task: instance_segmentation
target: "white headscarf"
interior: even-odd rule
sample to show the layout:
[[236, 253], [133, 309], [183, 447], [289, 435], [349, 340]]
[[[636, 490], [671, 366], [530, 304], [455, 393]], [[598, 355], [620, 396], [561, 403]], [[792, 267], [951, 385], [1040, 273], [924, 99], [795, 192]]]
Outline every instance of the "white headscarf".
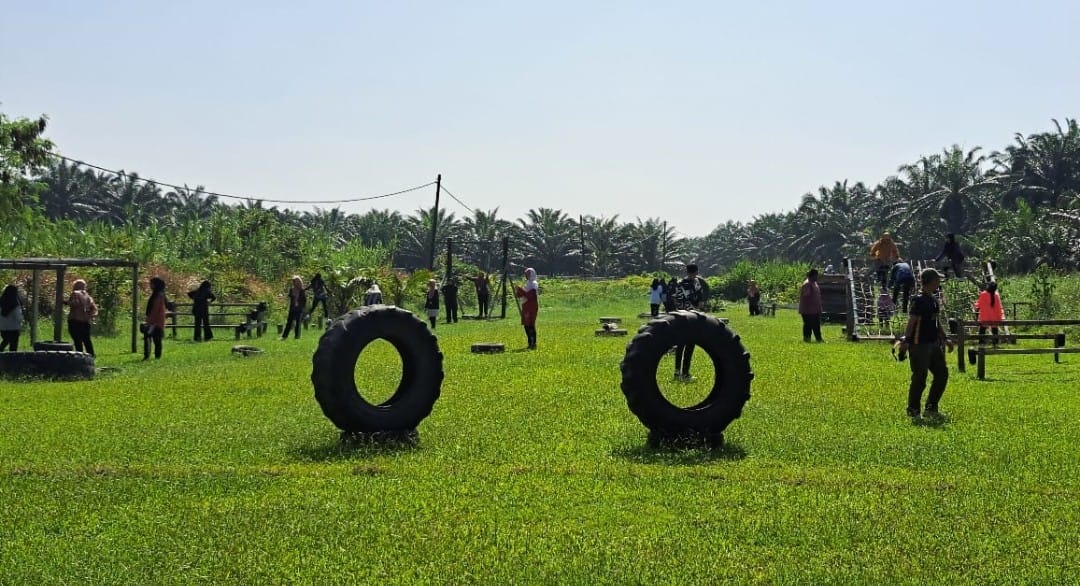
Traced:
[[523, 288], [525, 291], [529, 291], [538, 290], [538, 283], [536, 277], [536, 271], [532, 268], [526, 268], [524, 272], [526, 281]]

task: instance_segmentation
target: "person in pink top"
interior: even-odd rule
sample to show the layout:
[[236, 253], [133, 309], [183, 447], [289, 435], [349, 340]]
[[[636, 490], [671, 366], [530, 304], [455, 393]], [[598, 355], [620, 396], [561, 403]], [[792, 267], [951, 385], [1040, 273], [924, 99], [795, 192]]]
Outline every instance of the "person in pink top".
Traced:
[[991, 281], [980, 294], [973, 307], [978, 313], [977, 319], [979, 326], [978, 334], [981, 345], [985, 342], [984, 335], [989, 326], [993, 337], [993, 344], [998, 344], [998, 326], [1005, 318], [1004, 309], [997, 287], [996, 281]]
[[149, 360], [151, 343], [153, 343], [155, 359], [160, 359], [162, 355], [162, 345], [167, 314], [167, 303], [165, 291], [166, 284], [164, 280], [155, 276], [150, 279], [151, 293], [147, 303], [146, 310], [144, 340], [144, 360]]
[[820, 288], [817, 282], [819, 273], [817, 269], [811, 269], [801, 287], [799, 302], [799, 312], [803, 320], [803, 342], [809, 342], [812, 333], [817, 342], [823, 342], [821, 327], [822, 302]]
[[66, 303], [70, 308], [68, 319], [68, 328], [76, 351], [96, 355], [91, 338], [91, 325], [98, 313], [98, 308], [94, 300], [87, 291], [87, 282], [81, 278], [73, 282], [73, 289], [71, 295]]

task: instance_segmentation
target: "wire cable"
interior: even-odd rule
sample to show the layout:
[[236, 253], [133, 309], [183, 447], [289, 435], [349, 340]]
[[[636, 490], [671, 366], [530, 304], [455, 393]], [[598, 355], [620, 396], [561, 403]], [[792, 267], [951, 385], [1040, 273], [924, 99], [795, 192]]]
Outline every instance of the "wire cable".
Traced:
[[445, 185], [441, 185], [441, 190], [451, 197], [455, 201], [467, 210], [472, 214], [475, 215], [475, 211], [463, 202], [446, 188]]
[[[433, 181], [428, 183], [394, 192], [380, 195], [334, 200], [293, 200], [262, 198], [204, 191], [200, 192], [207, 196], [232, 199], [272, 203], [306, 205], [311, 204], [339, 204], [375, 200], [400, 195], [432, 186], [437, 183]], [[54, 152], [53, 156], [77, 165], [90, 168], [113, 175], [121, 177], [126, 177], [130, 180], [139, 181], [156, 186], [170, 188], [176, 190], [191, 190], [186, 185], [182, 187], [177, 185], [151, 179], [142, 178], [125, 172], [109, 169], [80, 160], [68, 157]]]

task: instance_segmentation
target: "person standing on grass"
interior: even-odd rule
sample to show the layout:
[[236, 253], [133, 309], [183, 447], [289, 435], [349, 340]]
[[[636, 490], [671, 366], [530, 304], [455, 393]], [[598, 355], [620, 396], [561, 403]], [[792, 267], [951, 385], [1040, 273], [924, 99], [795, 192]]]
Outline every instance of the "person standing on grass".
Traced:
[[68, 319], [68, 328], [74, 344], [76, 351], [95, 355], [94, 348], [91, 338], [91, 323], [96, 318], [98, 311], [96, 304], [87, 291], [87, 285], [85, 280], [79, 279], [73, 282], [73, 290], [66, 303], [70, 309]]
[[7, 350], [13, 352], [18, 351], [18, 346], [23, 320], [23, 304], [18, 287], [14, 284], [8, 284], [0, 295], [0, 352]]
[[456, 277], [450, 277], [441, 289], [444, 297], [446, 313], [446, 324], [457, 323], [458, 319], [458, 286]]
[[150, 356], [150, 346], [153, 345], [155, 359], [160, 359], [162, 355], [162, 348], [167, 310], [167, 303], [165, 291], [166, 284], [164, 280], [155, 276], [150, 279], [151, 293], [147, 303], [146, 310], [144, 341], [144, 360], [148, 360]]
[[308, 314], [313, 317], [318, 306], [321, 302], [324, 313], [324, 320], [329, 318], [329, 312], [327, 307], [328, 293], [325, 283], [320, 273], [315, 273], [305, 290], [310, 289], [313, 295], [313, 302], [310, 310]]
[[474, 284], [476, 291], [478, 310], [478, 317], [483, 318], [487, 317], [490, 311], [489, 306], [490, 295], [489, 286], [489, 278], [487, 274], [483, 272], [479, 272], [477, 276], [468, 279]]
[[291, 286], [288, 292], [289, 306], [286, 324], [282, 335], [280, 339], [285, 341], [288, 337], [291, 329], [295, 326], [295, 339], [299, 339], [301, 332], [301, 324], [306, 308], [306, 290], [304, 286], [303, 279], [298, 275], [294, 275], [291, 282]]
[[658, 317], [659, 313], [659, 309], [663, 299], [663, 282], [658, 278], [654, 278], [651, 284], [649, 293], [650, 299], [650, 315], [653, 317]]
[[952, 343], [948, 338], [939, 317], [940, 307], [936, 294], [940, 286], [942, 275], [930, 267], [922, 271], [920, 275], [922, 286], [921, 292], [913, 298], [904, 338], [899, 347], [908, 354], [911, 373], [906, 412], [909, 417], [919, 417], [922, 394], [927, 384], [928, 373], [934, 375], [922, 414], [924, 418], [936, 418], [940, 416], [939, 403], [948, 382], [949, 374], [945, 359], [945, 353], [952, 350]]
[[535, 350], [537, 346], [536, 320], [538, 313], [538, 284], [536, 272], [533, 268], [526, 268], [524, 272], [525, 283], [520, 287], [515, 287], [515, 297], [522, 298], [521, 311], [521, 322], [527, 337], [527, 348]]
[[[999, 326], [1005, 319], [1004, 308], [998, 290], [997, 281], [990, 281], [980, 293], [978, 298], [974, 305], [974, 309], [977, 313], [979, 346], [985, 345], [985, 334], [989, 326], [992, 336], [992, 343], [995, 347], [998, 343]], [[975, 348], [970, 348], [968, 354], [969, 362], [974, 364], [976, 357]]]
[[750, 316], [761, 315], [760, 300], [761, 302], [761, 294], [756, 280], [750, 279], [747, 290], [747, 298]]
[[663, 301], [665, 312], [669, 313], [676, 310], [678, 306], [677, 301], [678, 282], [673, 276], [664, 286], [664, 296]]
[[212, 330], [209, 324], [209, 306], [216, 298], [212, 291], [210, 281], [204, 280], [196, 290], [190, 291], [187, 294], [192, 301], [192, 311], [194, 318], [194, 341], [198, 342], [204, 340], [210, 342], [213, 338]]
[[435, 279], [428, 279], [427, 288], [424, 307], [432, 330], [436, 329], [437, 320], [439, 312], [439, 293]]
[[[687, 275], [679, 282], [675, 293], [677, 309], [691, 311], [703, 311], [708, 294], [708, 286], [704, 279], [698, 276], [698, 265], [691, 263], [686, 266]], [[675, 371], [674, 378], [678, 380], [689, 381], [693, 380], [690, 369], [695, 344], [691, 344], [679, 345], [675, 347]]]
[[810, 269], [801, 287], [798, 310], [802, 318], [803, 324], [803, 342], [810, 342], [812, 333], [817, 342], [823, 342], [821, 330], [822, 299], [818, 279], [818, 269]]

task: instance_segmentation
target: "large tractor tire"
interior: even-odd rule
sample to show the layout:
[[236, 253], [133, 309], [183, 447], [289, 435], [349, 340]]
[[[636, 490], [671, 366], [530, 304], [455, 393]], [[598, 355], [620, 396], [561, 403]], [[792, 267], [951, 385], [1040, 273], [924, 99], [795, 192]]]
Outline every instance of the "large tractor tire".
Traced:
[[[348, 433], [411, 432], [429, 414], [440, 395], [443, 378], [443, 357], [435, 337], [424, 323], [412, 313], [394, 306], [374, 305], [360, 308], [336, 319], [321, 337], [313, 359], [312, 381], [316, 398], [326, 416], [339, 428]], [[355, 367], [360, 354], [367, 345], [377, 339], [387, 340], [398, 350], [402, 363], [402, 375], [400, 383], [391, 397], [381, 404], [371, 404], [360, 395], [355, 378]]]
[[[749, 361], [750, 356], [736, 334], [717, 318], [694, 311], [675, 311], [658, 317], [641, 327], [628, 346], [621, 365], [622, 379], [621, 387], [631, 411], [655, 436], [676, 438], [686, 436], [719, 437], [727, 426], [741, 415], [743, 406], [750, 399], [750, 387], [753, 376]], [[715, 373], [712, 389], [702, 402], [687, 408], [677, 407], [664, 397], [657, 382], [657, 369], [662, 356], [675, 345], [695, 344], [711, 358]]]
[[95, 378], [95, 360], [93, 355], [80, 352], [50, 351], [37, 351], [35, 352], [0, 352], [0, 377], [9, 378], [45, 378], [65, 380], [82, 380]]

